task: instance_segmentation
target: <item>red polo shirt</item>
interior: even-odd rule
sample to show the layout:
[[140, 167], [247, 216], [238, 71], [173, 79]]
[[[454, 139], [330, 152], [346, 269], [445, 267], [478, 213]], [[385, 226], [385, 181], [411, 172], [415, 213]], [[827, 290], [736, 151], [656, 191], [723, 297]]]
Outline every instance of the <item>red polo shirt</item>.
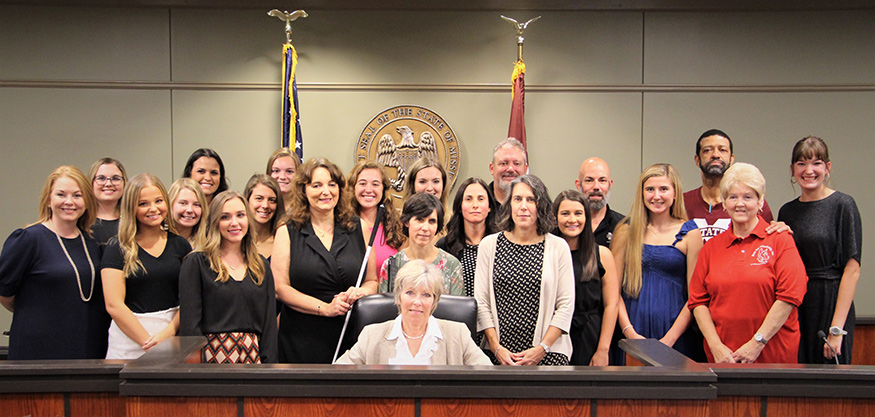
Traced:
[[[753, 338], [775, 301], [780, 300], [796, 306], [800, 305], [806, 292], [807, 280], [805, 269], [790, 233], [776, 233], [769, 235], [765, 229], [768, 224], [762, 217], [758, 217], [759, 222], [751, 234], [744, 238], [737, 237], [731, 228], [706, 242], [699, 254], [696, 266], [691, 279], [689, 304], [690, 311], [701, 304], [709, 308], [718, 336], [726, 346], [734, 351]], [[795, 307], [783, 326], [769, 341], [756, 362], [761, 363], [798, 363], [799, 332], [798, 315]], [[706, 340], [704, 348], [710, 363], [714, 359]]]

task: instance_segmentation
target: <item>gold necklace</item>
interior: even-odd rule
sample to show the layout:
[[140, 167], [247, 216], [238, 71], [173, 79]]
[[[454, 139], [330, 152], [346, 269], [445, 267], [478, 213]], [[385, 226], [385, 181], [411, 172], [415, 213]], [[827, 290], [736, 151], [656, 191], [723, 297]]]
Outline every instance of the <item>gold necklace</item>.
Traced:
[[82, 289], [81, 277], [78, 268], [73, 261], [59, 234], [53, 230], [49, 229], [54, 233], [67, 259], [73, 268], [76, 276], [76, 280], [79, 288], [80, 297], [83, 302], [89, 302], [93, 295], [94, 285], [96, 276], [93, 262], [89, 252], [88, 251], [84, 237], [80, 231], [79, 236], [89, 264], [91, 272], [91, 285], [88, 297], [86, 298]]

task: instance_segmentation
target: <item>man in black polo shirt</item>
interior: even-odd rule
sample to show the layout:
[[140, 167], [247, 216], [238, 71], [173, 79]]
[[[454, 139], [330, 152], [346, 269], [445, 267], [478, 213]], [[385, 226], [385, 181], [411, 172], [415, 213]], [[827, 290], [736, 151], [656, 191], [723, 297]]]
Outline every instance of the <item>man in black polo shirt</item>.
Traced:
[[611, 241], [615, 227], [620, 223], [625, 216], [615, 211], [611, 210], [608, 204], [610, 190], [613, 182], [610, 176], [608, 164], [600, 158], [593, 157], [585, 160], [580, 166], [578, 178], [575, 182], [576, 187], [588, 200], [591, 211], [591, 221], [596, 243], [605, 246], [610, 246]]

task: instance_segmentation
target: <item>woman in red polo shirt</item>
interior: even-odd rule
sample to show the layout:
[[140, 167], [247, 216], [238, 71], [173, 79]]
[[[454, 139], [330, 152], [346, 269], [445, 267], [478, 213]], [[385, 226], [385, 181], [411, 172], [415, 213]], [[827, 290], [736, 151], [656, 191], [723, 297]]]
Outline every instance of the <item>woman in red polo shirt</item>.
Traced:
[[767, 222], [757, 214], [764, 207], [765, 181], [758, 168], [750, 164], [736, 163], [725, 172], [720, 188], [724, 208], [732, 220], [732, 227], [705, 243], [700, 253], [690, 284], [689, 305], [705, 338], [705, 349], [709, 362], [726, 363], [796, 363], [799, 344], [799, 327], [797, 309], [805, 294], [807, 279], [804, 267], [791, 235], [786, 233], [767, 234], [766, 230]]

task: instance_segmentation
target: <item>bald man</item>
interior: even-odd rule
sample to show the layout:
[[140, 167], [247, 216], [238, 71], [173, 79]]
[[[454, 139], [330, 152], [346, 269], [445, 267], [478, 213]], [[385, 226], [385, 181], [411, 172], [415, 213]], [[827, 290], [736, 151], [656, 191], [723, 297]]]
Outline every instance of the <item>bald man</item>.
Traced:
[[575, 182], [576, 187], [586, 197], [592, 211], [591, 222], [597, 244], [610, 247], [614, 229], [622, 220], [625, 216], [615, 211], [611, 210], [608, 204], [610, 190], [613, 182], [611, 178], [608, 164], [600, 158], [594, 157], [585, 160], [580, 166], [578, 178]]

